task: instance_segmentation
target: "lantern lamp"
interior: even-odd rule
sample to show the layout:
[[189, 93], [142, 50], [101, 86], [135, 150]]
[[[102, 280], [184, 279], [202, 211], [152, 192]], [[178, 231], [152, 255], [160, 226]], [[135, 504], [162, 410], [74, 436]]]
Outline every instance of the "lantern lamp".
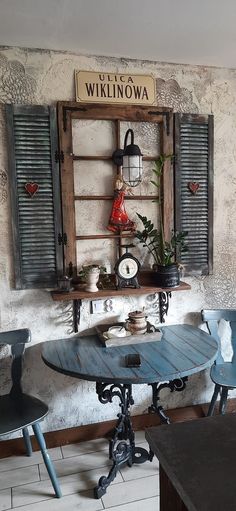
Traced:
[[[124, 183], [132, 187], [136, 186], [141, 182], [143, 166], [142, 165], [142, 154], [138, 145], [134, 144], [134, 134], [132, 129], [128, 129], [125, 135], [124, 144], [124, 149], [119, 149], [114, 152], [112, 158], [114, 163], [119, 166], [122, 166], [122, 176]], [[127, 145], [129, 134], [131, 137], [131, 143]]]

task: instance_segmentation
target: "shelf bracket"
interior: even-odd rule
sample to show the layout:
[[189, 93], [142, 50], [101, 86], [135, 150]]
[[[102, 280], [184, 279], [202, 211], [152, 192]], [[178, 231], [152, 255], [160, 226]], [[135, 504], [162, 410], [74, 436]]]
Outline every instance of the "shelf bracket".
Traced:
[[165, 320], [164, 316], [167, 315], [169, 307], [169, 300], [171, 297], [171, 292], [166, 292], [162, 291], [164, 292], [159, 292], [159, 304], [160, 318], [160, 322], [164, 324]]
[[[171, 292], [164, 292], [164, 291], [158, 293], [159, 297], [159, 307], [160, 321], [161, 323], [165, 323], [165, 316], [167, 315], [169, 307], [169, 301], [171, 297]], [[82, 299], [74, 299], [73, 302], [73, 324], [74, 332], [77, 333], [78, 331], [78, 326], [80, 323]]]
[[74, 299], [73, 302], [73, 322], [74, 332], [77, 333], [78, 331], [78, 326], [80, 323], [80, 316], [82, 300], [80, 299]]

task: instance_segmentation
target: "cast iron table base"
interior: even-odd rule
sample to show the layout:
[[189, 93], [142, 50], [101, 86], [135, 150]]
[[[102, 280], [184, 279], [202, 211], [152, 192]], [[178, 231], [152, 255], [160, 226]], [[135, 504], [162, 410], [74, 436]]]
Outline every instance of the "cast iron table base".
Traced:
[[[116, 396], [120, 401], [119, 405], [121, 409], [117, 416], [118, 418], [117, 424], [109, 441], [109, 458], [113, 463], [108, 475], [100, 478], [98, 484], [94, 489], [94, 496], [98, 499], [102, 497], [106, 492], [107, 488], [115, 478], [120, 466], [126, 463], [130, 468], [134, 462], [140, 464], [148, 461], [152, 462], [154, 454], [150, 448], [149, 453], [145, 448], [135, 446], [135, 438], [130, 413], [130, 407], [134, 402], [132, 395], [132, 384], [121, 384], [117, 383], [111, 384], [96, 382], [96, 390], [99, 401], [103, 404], [111, 402]], [[156, 413], [160, 416], [161, 423], [170, 423], [170, 419], [166, 415], [162, 406], [158, 405], [160, 391], [164, 388], [169, 387], [171, 392], [184, 390], [186, 385], [187, 377], [161, 384], [157, 383], [152, 383], [152, 405], [148, 408], [149, 413]]]
[[149, 452], [143, 448], [135, 446], [135, 438], [130, 415], [130, 407], [134, 402], [132, 395], [132, 384], [110, 384], [96, 382], [96, 390], [100, 402], [104, 404], [112, 401], [115, 396], [121, 401], [119, 405], [121, 409], [120, 413], [118, 413], [118, 420], [112, 436], [109, 440], [109, 457], [113, 462], [112, 466], [109, 472], [108, 476], [102, 476], [94, 490], [94, 494], [95, 498], [101, 498], [106, 492], [106, 490], [109, 485], [114, 479], [120, 466], [126, 463], [131, 467], [133, 463], [143, 463], [148, 460], [152, 461], [153, 455], [152, 451]]
[[184, 390], [186, 386], [186, 382], [188, 381], [188, 377], [182, 377], [169, 382], [161, 383], [156, 382], [149, 384], [152, 388], [152, 404], [148, 409], [148, 413], [156, 413], [160, 416], [161, 423], [166, 424], [170, 424], [170, 419], [166, 414], [162, 406], [157, 403], [160, 399], [159, 395], [160, 391], [165, 388], [169, 388], [171, 393], [175, 391], [180, 392]]

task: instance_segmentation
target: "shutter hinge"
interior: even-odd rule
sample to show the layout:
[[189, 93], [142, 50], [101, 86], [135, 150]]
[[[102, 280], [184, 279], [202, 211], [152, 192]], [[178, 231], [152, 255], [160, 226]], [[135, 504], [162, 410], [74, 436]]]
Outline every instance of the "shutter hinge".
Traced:
[[58, 244], [61, 245], [67, 245], [67, 234], [65, 233], [61, 234], [60, 232], [58, 235]]
[[59, 152], [57, 149], [55, 152], [55, 161], [57, 164], [60, 160], [61, 163], [64, 163], [64, 152], [62, 151]]

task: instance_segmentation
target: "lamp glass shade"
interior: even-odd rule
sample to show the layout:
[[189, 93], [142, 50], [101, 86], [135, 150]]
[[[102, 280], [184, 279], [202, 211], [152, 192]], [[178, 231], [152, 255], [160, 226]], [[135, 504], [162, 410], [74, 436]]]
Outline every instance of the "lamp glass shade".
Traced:
[[123, 158], [122, 174], [123, 180], [126, 184], [132, 187], [134, 187], [138, 185], [141, 181], [142, 177], [142, 172], [143, 168], [142, 163], [142, 156], [141, 154], [139, 155], [124, 155]]

